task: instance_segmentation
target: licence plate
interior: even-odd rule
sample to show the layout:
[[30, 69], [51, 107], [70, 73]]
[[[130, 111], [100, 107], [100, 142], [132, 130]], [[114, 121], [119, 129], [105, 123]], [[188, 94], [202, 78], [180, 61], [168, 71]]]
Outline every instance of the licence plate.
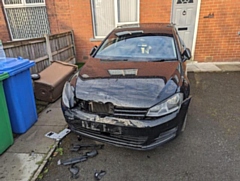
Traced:
[[82, 127], [88, 129], [95, 131], [104, 132], [104, 133], [119, 134], [117, 135], [122, 134], [122, 128], [118, 126], [109, 125], [100, 123], [86, 121], [82, 121]]

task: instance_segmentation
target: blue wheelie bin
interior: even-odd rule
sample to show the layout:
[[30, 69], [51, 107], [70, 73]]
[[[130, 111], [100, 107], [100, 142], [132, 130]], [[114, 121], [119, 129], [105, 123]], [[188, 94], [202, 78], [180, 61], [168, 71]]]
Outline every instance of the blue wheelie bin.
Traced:
[[20, 58], [7, 58], [4, 61], [0, 61], [0, 72], [6, 72], [9, 74], [9, 78], [3, 81], [3, 85], [8, 109], [9, 113], [12, 130], [15, 133], [25, 133], [37, 120], [37, 114], [35, 101], [30, 72], [30, 67], [34, 66], [35, 62]]

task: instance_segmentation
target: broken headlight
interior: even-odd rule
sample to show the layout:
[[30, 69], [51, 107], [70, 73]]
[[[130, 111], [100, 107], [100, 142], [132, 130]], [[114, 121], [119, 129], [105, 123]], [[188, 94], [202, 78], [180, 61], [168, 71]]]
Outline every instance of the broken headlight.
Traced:
[[66, 82], [63, 89], [62, 96], [62, 101], [65, 106], [69, 108], [73, 107], [74, 105], [74, 87], [69, 83], [71, 82]]
[[175, 94], [163, 102], [158, 104], [148, 110], [147, 116], [153, 117], [157, 117], [165, 115], [171, 113], [180, 109], [183, 99], [183, 95], [182, 93], [179, 93]]

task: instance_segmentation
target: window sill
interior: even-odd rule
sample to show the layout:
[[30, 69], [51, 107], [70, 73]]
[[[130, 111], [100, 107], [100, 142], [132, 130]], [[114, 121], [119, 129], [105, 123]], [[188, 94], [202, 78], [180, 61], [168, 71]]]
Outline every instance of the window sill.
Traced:
[[90, 42], [102, 42], [104, 39], [105, 38], [90, 38]]

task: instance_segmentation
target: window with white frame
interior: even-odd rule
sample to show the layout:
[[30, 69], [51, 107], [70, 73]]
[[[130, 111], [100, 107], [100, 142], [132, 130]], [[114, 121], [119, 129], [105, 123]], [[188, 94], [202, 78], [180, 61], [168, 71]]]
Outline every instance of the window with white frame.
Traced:
[[34, 38], [43, 36], [45, 34], [50, 34], [50, 31], [48, 19], [46, 8], [45, 0], [2, 0], [4, 6], [4, 10], [8, 25], [11, 34], [12, 40], [25, 39], [30, 38]]
[[95, 38], [103, 38], [113, 29], [118, 26], [125, 24], [130, 24], [139, 23], [139, 0], [91, 0], [92, 9], [93, 21], [94, 34]]

